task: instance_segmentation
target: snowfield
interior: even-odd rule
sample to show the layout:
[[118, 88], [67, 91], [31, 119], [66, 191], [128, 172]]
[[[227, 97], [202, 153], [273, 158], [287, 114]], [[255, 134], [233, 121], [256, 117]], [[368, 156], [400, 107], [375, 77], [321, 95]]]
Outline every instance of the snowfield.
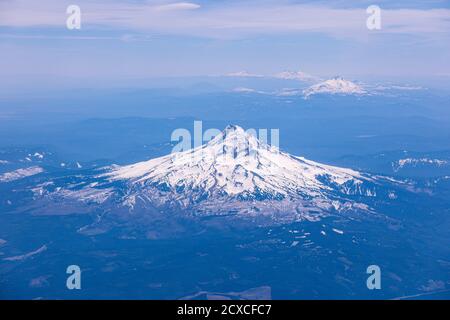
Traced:
[[30, 167], [22, 169], [18, 169], [14, 171], [5, 173], [0, 175], [0, 182], [9, 182], [21, 179], [27, 177], [31, 176], [44, 172], [43, 168], [36, 166], [32, 166], [34, 167]]

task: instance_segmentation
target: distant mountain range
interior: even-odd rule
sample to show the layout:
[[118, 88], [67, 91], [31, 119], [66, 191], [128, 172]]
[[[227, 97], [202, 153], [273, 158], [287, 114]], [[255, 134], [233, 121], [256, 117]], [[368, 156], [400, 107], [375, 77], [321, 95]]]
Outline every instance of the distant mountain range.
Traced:
[[289, 81], [292, 86], [292, 81], [296, 81], [299, 86], [291, 87], [286, 87], [272, 91], [266, 89], [262, 90], [248, 86], [247, 85], [234, 88], [233, 92], [244, 93], [271, 94], [281, 96], [302, 96], [306, 98], [316, 95], [352, 95], [356, 96], [371, 95], [385, 95], [398, 94], [399, 91], [411, 91], [424, 90], [425, 88], [418, 86], [395, 84], [386, 85], [374, 84], [363, 84], [359, 82], [348, 80], [341, 76], [337, 76], [329, 79], [324, 80], [319, 77], [300, 71], [285, 71], [271, 75], [256, 74], [245, 71], [241, 71], [227, 74], [226, 76], [237, 79], [260, 79], [284, 81]]

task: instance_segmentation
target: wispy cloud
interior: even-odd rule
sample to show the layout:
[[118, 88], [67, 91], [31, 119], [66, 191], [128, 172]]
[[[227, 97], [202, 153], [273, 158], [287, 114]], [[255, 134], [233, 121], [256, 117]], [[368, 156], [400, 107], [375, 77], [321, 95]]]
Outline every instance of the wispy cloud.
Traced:
[[200, 5], [194, 3], [182, 2], [176, 2], [178, 3], [163, 4], [165, 5], [156, 6], [156, 10], [163, 11], [172, 11], [189, 10], [193, 10], [197, 9], [201, 7]]
[[18, 39], [41, 40], [119, 40], [128, 41], [128, 38], [125, 36], [117, 37], [95, 36], [60, 36], [42, 35], [44, 34], [36, 35], [32, 35], [4, 34], [0, 34], [0, 39]]

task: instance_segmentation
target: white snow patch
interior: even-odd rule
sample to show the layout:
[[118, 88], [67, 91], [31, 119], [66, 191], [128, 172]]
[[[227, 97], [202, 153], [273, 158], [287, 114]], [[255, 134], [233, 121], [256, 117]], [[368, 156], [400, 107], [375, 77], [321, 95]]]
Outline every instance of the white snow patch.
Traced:
[[392, 191], [388, 193], [388, 194], [389, 199], [393, 199], [391, 200], [397, 199], [397, 196], [395, 192]]
[[73, 199], [79, 201], [86, 203], [95, 203], [100, 204], [106, 202], [113, 193], [113, 188], [97, 189], [88, 187], [80, 190], [57, 189], [55, 195], [59, 195], [65, 198]]
[[415, 167], [420, 164], [424, 164], [433, 165], [440, 167], [448, 164], [447, 160], [434, 159], [426, 158], [404, 158], [406, 159], [401, 159], [396, 162], [392, 164], [394, 171], [398, 171], [403, 168], [407, 166]]
[[342, 234], [340, 235], [344, 234], [344, 231], [334, 228], [332, 228], [333, 231], [338, 234]]
[[245, 87], [237, 87], [232, 90], [233, 92], [242, 93], [258, 93], [258, 91], [254, 89]]
[[5, 173], [0, 175], [0, 182], [9, 182], [21, 179], [27, 177], [31, 176], [44, 172], [43, 168], [35, 166], [33, 167], [18, 169], [14, 171]]

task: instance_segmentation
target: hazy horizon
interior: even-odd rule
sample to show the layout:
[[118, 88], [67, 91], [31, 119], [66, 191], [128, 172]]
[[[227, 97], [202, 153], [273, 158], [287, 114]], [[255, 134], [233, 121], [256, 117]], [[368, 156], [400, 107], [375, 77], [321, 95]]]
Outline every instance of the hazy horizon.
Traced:
[[[0, 2], [0, 50], [2, 54], [0, 61], [0, 84], [9, 90], [26, 90], [35, 87], [74, 87], [86, 83], [90, 86], [135, 86], [142, 79], [169, 77], [184, 77], [215, 76], [244, 71], [254, 74], [271, 75], [285, 70], [300, 71], [323, 78], [339, 75], [352, 79], [394, 79], [422, 83], [429, 81], [423, 79], [442, 79], [447, 82], [450, 77], [450, 67], [447, 54], [450, 48], [450, 10], [446, 1], [421, 2], [417, 1], [397, 1], [394, 5], [387, 1], [318, 1], [202, 1], [182, 2], [160, 0], [154, 1], [111, 1], [103, 2], [79, 0], [75, 3], [81, 9], [80, 29], [67, 29], [66, 22], [69, 16], [65, 11], [72, 2], [47, 0], [38, 3], [16, 0]], [[381, 8], [381, 29], [369, 30], [365, 24], [369, 16], [365, 9], [374, 4]]]

